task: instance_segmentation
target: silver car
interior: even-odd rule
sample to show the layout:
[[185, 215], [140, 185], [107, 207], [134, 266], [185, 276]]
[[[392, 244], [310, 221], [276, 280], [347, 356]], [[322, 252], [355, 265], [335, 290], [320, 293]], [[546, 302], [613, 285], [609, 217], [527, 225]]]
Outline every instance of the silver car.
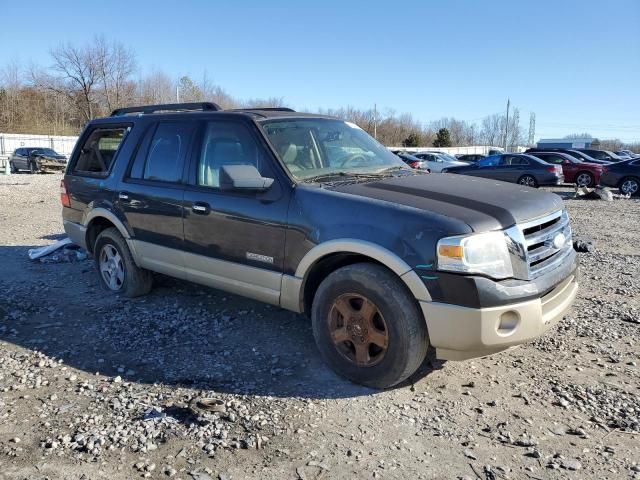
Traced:
[[445, 153], [439, 152], [418, 152], [413, 155], [427, 164], [427, 166], [433, 173], [440, 173], [445, 168], [461, 166], [467, 166], [468, 162], [463, 162], [458, 160], [454, 157]]

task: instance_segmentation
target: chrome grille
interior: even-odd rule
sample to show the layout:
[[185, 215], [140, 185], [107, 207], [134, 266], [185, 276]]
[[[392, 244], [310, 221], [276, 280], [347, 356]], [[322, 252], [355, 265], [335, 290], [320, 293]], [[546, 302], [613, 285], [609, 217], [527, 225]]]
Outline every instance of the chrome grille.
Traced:
[[514, 267], [514, 273], [517, 277], [525, 279], [533, 279], [558, 266], [571, 251], [573, 247], [572, 240], [572, 233], [567, 212], [563, 210], [533, 221], [520, 224], [506, 231], [511, 240], [510, 250]]

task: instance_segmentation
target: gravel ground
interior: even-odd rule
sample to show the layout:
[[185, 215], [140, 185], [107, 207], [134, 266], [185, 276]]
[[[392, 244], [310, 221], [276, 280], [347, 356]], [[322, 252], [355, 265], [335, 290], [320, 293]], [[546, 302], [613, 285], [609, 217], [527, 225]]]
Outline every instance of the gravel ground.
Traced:
[[314, 345], [309, 322], [304, 317], [225, 293], [160, 276], [151, 295], [130, 301], [101, 291], [91, 260], [44, 264], [27, 260], [27, 249], [62, 237], [59, 201], [59, 176], [14, 175], [0, 178], [0, 478], [17, 479], [97, 478], [266, 479], [397, 478], [402, 479], [640, 479], [640, 384], [639, 380], [640, 276], [640, 200], [573, 200], [570, 187], [553, 190], [566, 199], [576, 237], [594, 240], [595, 252], [582, 254], [581, 292], [573, 310], [553, 332], [531, 344], [483, 359], [458, 363], [429, 362], [415, 378], [402, 387], [382, 392], [355, 386], [335, 376], [322, 364]]

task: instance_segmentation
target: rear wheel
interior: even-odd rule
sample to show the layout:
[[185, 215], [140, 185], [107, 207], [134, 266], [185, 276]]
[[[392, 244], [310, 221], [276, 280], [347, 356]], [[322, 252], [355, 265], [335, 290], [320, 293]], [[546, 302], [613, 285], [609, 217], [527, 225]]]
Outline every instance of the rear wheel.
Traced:
[[640, 191], [640, 179], [633, 177], [626, 177], [621, 181], [619, 189], [620, 193], [624, 195], [631, 195], [629, 196], [637, 195]]
[[534, 188], [538, 188], [538, 184], [535, 178], [531, 175], [524, 175], [518, 180], [518, 184]]
[[386, 388], [398, 384], [416, 371], [425, 358], [429, 344], [425, 321], [415, 300], [398, 277], [382, 266], [368, 263], [360, 263], [341, 268], [329, 275], [320, 285], [313, 300], [312, 317], [314, 336], [319, 350], [325, 362], [338, 374], [356, 383], [376, 388]]
[[578, 172], [575, 182], [578, 187], [591, 187], [595, 185], [595, 178], [591, 173], [587, 172]]
[[103, 288], [112, 292], [121, 294], [128, 297], [135, 297], [149, 293], [152, 287], [153, 279], [151, 272], [140, 268], [136, 265], [130, 252], [125, 240], [115, 227], [104, 229], [99, 235], [95, 241], [94, 253], [96, 265]]

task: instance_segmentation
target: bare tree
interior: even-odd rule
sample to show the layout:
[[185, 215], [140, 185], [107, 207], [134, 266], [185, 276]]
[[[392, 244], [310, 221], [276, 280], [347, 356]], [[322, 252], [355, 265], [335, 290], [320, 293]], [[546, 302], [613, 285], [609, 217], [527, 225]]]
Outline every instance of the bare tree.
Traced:
[[108, 43], [104, 37], [97, 37], [91, 49], [96, 68], [103, 101], [107, 111], [111, 111], [126, 104], [130, 104], [134, 98], [135, 87], [130, 78], [136, 68], [135, 54], [119, 42]]

